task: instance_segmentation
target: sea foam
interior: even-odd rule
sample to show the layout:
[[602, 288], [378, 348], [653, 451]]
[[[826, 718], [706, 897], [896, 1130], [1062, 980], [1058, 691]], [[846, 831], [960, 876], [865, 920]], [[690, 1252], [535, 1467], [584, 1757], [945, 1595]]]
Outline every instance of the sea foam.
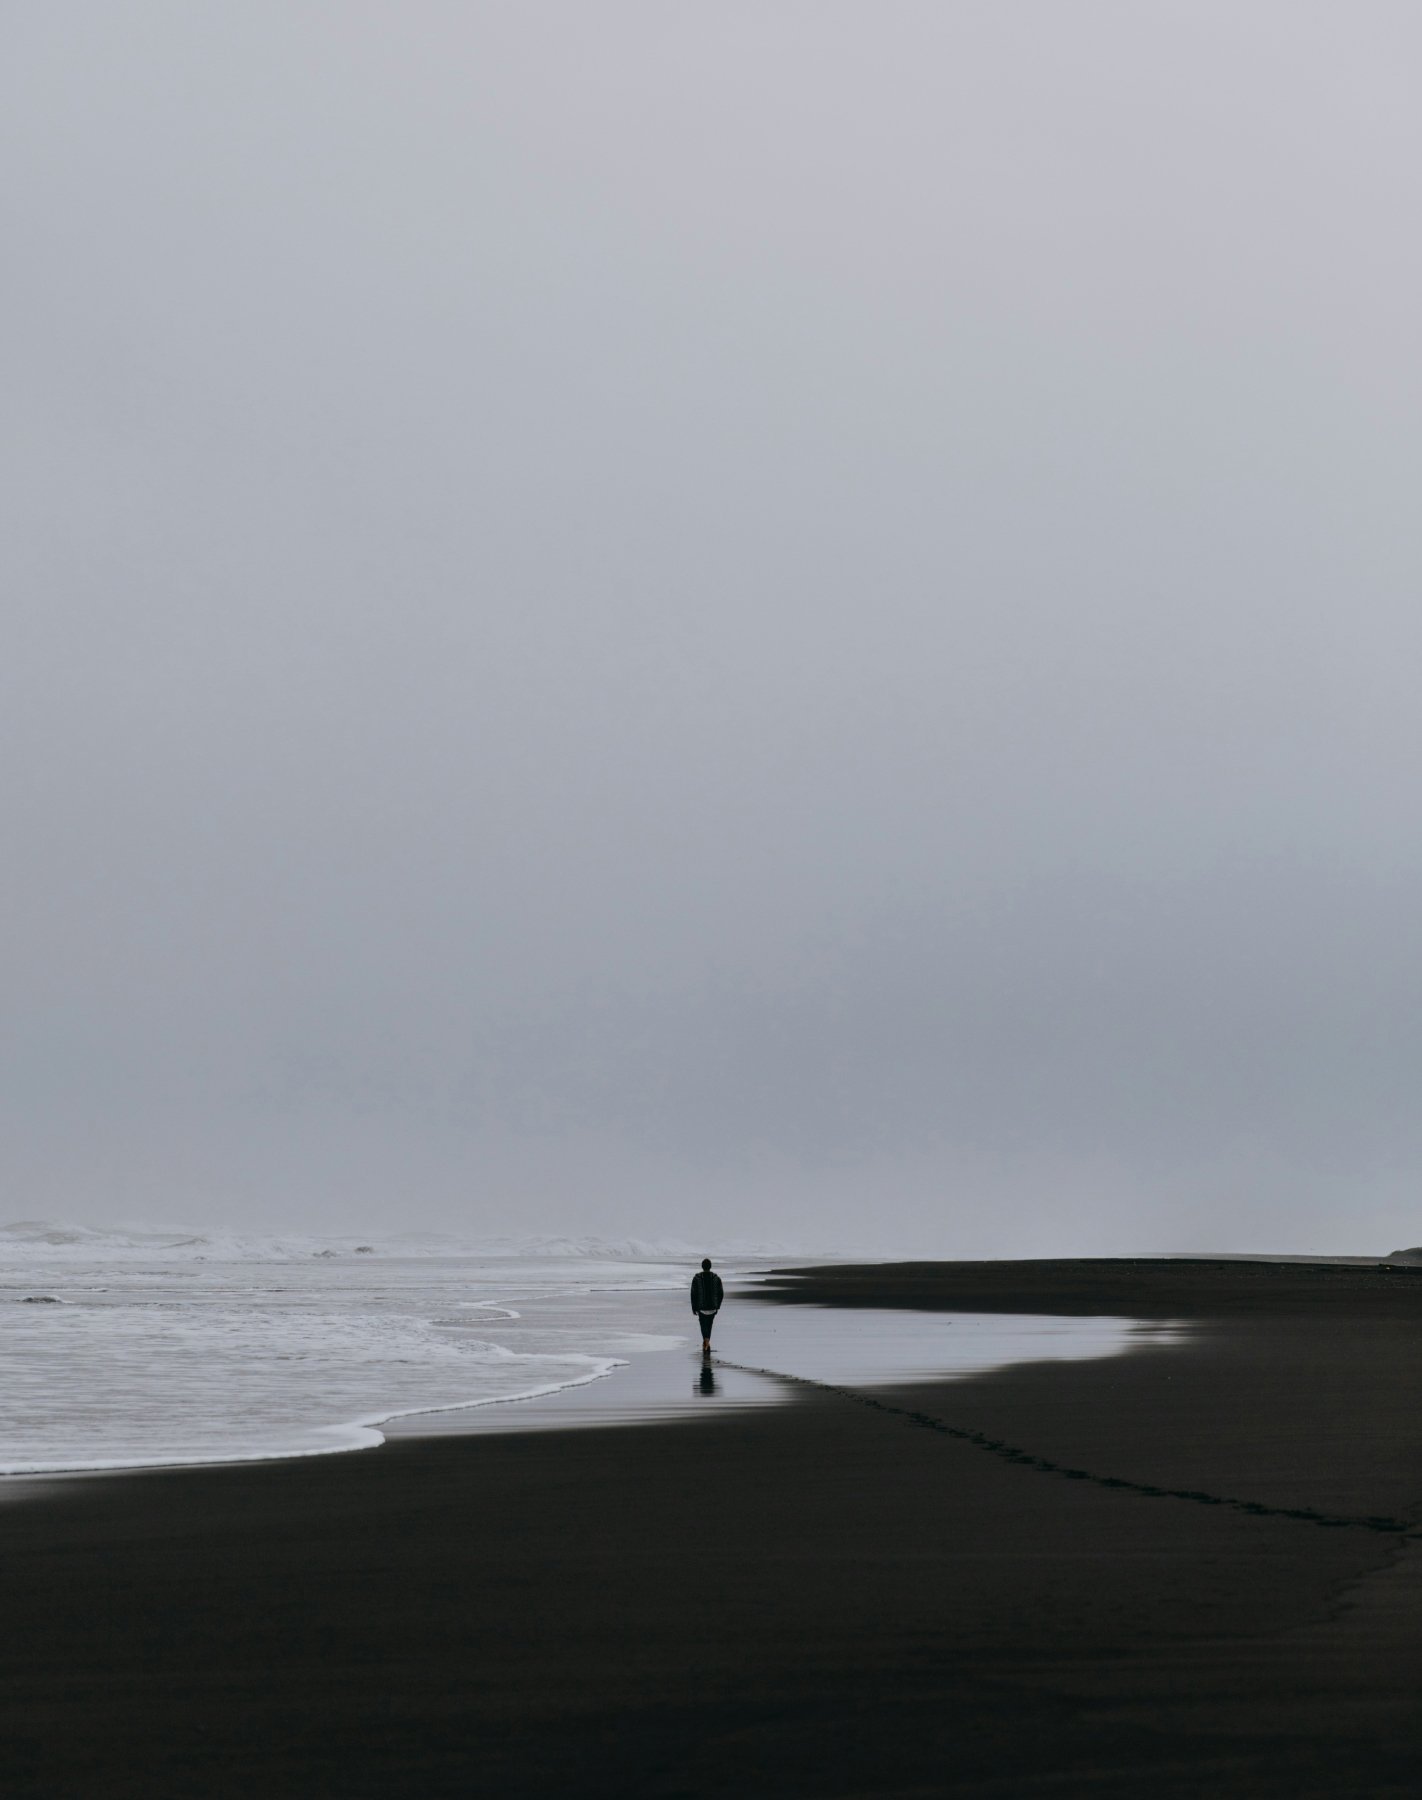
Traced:
[[26, 1221], [1, 1233], [7, 1274], [0, 1279], [0, 1351], [7, 1370], [5, 1404], [0, 1413], [0, 1475], [217, 1462], [322, 1454], [376, 1445], [386, 1420], [514, 1401], [596, 1381], [623, 1363], [641, 1325], [636, 1296], [664, 1295], [684, 1281], [679, 1265], [580, 1256], [474, 1256], [386, 1243], [366, 1254], [346, 1240], [225, 1240], [191, 1234], [102, 1230]]

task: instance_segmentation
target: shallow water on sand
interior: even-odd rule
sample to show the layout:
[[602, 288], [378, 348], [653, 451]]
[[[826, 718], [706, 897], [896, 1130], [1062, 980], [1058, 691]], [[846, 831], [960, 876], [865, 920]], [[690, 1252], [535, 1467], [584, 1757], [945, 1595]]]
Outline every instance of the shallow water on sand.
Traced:
[[596, 1384], [549, 1394], [514, 1405], [392, 1421], [386, 1436], [419, 1436], [570, 1428], [650, 1422], [688, 1416], [711, 1416], [718, 1410], [786, 1404], [796, 1391], [776, 1374], [849, 1387], [882, 1387], [920, 1380], [959, 1379], [1013, 1363], [1089, 1359], [1120, 1354], [1140, 1344], [1164, 1342], [1176, 1334], [1170, 1326], [1126, 1319], [936, 1313], [764, 1303], [751, 1297], [759, 1279], [753, 1274], [727, 1284], [727, 1300], [715, 1326], [711, 1358], [701, 1356], [698, 1326], [682, 1293], [643, 1297], [642, 1317], [661, 1337]]

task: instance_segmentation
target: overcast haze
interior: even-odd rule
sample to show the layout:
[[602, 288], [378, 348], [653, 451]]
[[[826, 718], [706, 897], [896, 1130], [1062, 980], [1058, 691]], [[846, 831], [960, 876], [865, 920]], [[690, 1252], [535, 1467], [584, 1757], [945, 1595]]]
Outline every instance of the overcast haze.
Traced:
[[1422, 1240], [1422, 606], [1421, 19], [1411, 4], [1187, 4], [277, 5], [6, 5], [0, 61], [0, 185], [4, 214], [0, 739], [4, 746], [4, 1216], [365, 1230], [574, 1231], [986, 1254], [1186, 1248], [1383, 1251]]

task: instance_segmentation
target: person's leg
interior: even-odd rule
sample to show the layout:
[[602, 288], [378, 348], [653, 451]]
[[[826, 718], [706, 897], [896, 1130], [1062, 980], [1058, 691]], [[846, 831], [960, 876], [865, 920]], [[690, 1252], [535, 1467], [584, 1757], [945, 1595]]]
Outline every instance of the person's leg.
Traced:
[[698, 1316], [701, 1324], [703, 1339], [703, 1345], [709, 1347], [715, 1315], [714, 1313], [700, 1313]]

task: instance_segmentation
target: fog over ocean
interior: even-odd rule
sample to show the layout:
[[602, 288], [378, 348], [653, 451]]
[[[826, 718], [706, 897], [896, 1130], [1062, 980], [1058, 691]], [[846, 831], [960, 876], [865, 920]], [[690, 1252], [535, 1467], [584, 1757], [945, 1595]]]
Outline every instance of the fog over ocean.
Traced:
[[1422, 1240], [1422, 833], [1419, 829], [1422, 317], [1422, 15], [1400, 4], [898, 5], [315, 6], [78, 4], [10, 9], [0, 67], [0, 198], [9, 252], [0, 319], [3, 654], [0, 658], [0, 1216], [255, 1236], [426, 1233], [966, 1256], [1222, 1250], [1381, 1254]]

